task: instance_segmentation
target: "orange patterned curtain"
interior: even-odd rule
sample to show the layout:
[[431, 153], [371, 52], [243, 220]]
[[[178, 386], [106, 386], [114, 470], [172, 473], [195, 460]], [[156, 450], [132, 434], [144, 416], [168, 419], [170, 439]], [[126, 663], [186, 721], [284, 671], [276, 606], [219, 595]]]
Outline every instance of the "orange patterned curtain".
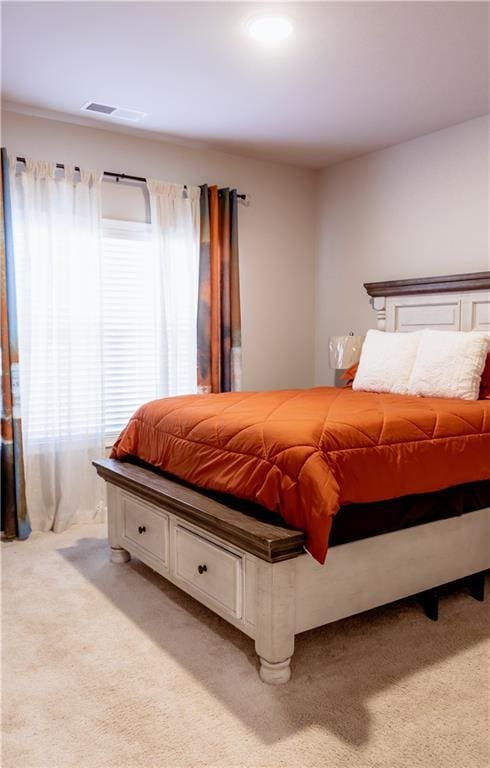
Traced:
[[222, 189], [212, 186], [202, 185], [201, 190], [200, 219], [201, 223], [197, 344], [198, 352], [197, 368], [198, 374], [198, 390], [202, 393], [236, 391], [241, 389], [241, 329], [240, 308], [237, 197], [236, 190]]
[[13, 239], [10, 202], [9, 165], [6, 150], [1, 149], [0, 184], [1, 231], [0, 236], [0, 292], [2, 377], [1, 400], [1, 528], [5, 539], [26, 538], [31, 534], [26, 504], [19, 388], [19, 361], [17, 340], [16, 309], [16, 296], [13, 255]]

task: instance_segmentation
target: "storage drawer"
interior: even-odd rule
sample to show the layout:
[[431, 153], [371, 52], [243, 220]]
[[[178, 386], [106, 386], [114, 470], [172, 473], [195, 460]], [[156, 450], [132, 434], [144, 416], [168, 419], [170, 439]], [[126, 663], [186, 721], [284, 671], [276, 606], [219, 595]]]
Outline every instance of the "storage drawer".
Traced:
[[156, 509], [150, 505], [131, 496], [123, 493], [122, 496], [123, 530], [124, 537], [157, 558], [166, 566], [168, 561], [168, 536], [169, 520], [167, 514]]
[[211, 601], [237, 618], [242, 618], [242, 558], [224, 548], [217, 545], [184, 527], [177, 525], [175, 531], [175, 575], [201, 593]]

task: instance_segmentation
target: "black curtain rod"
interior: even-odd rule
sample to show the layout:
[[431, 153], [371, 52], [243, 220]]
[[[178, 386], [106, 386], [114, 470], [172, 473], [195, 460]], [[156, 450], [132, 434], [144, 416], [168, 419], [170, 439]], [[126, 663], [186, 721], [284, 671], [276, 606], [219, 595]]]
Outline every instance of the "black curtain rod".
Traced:
[[[104, 171], [102, 175], [118, 179], [123, 179], [142, 183], [146, 183], [147, 179], [145, 177], [141, 177], [129, 175], [122, 173], [117, 173]], [[23, 157], [17, 157], [16, 160], [17, 162], [25, 164], [27, 160]], [[237, 193], [237, 198], [245, 200], [246, 198], [246, 194]], [[64, 169], [64, 164], [56, 163], [56, 168], [60, 169]], [[77, 166], [75, 166], [74, 170], [80, 173], [80, 168]], [[184, 185], [184, 189], [187, 189], [187, 185]]]

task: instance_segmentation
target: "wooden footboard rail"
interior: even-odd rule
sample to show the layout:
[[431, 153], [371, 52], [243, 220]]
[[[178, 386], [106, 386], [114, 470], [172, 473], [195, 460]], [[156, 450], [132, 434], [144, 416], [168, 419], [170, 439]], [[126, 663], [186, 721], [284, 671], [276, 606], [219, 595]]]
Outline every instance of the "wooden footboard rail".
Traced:
[[267, 523], [228, 507], [193, 489], [169, 479], [157, 471], [153, 471], [128, 462], [122, 462], [112, 459], [107, 459], [94, 462], [97, 472], [104, 480], [149, 502], [161, 506], [177, 515], [183, 520], [195, 524], [208, 533], [224, 538], [228, 542], [263, 560], [272, 563], [295, 557], [302, 554], [304, 550], [305, 535], [300, 531]]

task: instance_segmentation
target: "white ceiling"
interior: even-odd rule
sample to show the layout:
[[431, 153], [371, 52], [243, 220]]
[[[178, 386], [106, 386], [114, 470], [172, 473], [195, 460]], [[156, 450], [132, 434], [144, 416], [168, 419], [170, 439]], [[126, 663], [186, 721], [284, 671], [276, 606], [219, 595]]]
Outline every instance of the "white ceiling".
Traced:
[[[489, 112], [489, 6], [486, 2], [337, 2], [295, 3], [175, 2], [76, 2], [43, 3], [3, 2], [3, 98], [10, 102], [80, 116], [79, 107], [90, 100], [148, 112], [138, 129], [244, 154], [317, 168], [443, 128]], [[287, 14], [295, 22], [294, 36], [273, 51], [248, 38], [243, 23], [258, 10]], [[110, 118], [91, 118], [91, 123], [114, 125]]]

